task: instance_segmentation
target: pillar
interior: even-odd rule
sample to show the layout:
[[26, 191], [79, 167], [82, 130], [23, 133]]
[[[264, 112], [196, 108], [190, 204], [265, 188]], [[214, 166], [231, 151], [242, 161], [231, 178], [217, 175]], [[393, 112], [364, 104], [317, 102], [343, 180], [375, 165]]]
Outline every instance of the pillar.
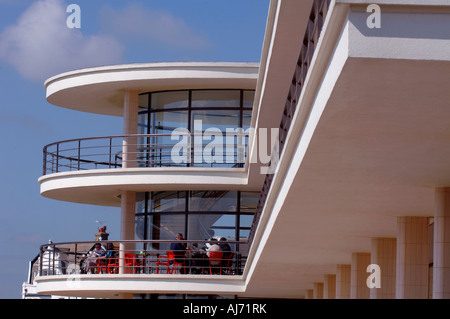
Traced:
[[396, 287], [396, 254], [397, 242], [396, 238], [373, 238], [371, 244], [371, 264], [375, 264], [379, 266], [380, 272], [380, 288], [370, 288], [370, 299], [395, 299]]
[[323, 298], [326, 299], [335, 299], [336, 297], [336, 275], [334, 274], [327, 274], [326, 276], [325, 274], [324, 283]]
[[434, 222], [433, 257], [433, 299], [450, 299], [450, 188], [437, 188], [435, 191], [435, 203]]
[[323, 299], [323, 288], [324, 284], [321, 282], [314, 282], [313, 285], [313, 299]]
[[313, 299], [313, 289], [307, 289], [305, 295], [305, 299]]
[[[131, 91], [126, 91], [124, 95], [124, 102], [123, 125], [123, 135], [137, 134], [138, 130], [138, 118], [139, 96], [137, 92]], [[122, 157], [122, 168], [136, 167], [137, 149], [137, 138], [135, 137], [125, 136], [123, 140]]]
[[428, 241], [428, 217], [417, 217], [403, 216], [397, 218], [397, 231], [396, 286], [396, 299], [428, 299], [428, 256], [429, 252]]
[[367, 279], [370, 274], [366, 271], [370, 263], [370, 253], [359, 253], [352, 253], [351, 274], [351, 284], [350, 299], [370, 299], [370, 290], [367, 284]]
[[336, 299], [350, 299], [351, 281], [351, 265], [342, 264], [338, 264], [340, 265], [337, 265], [336, 278]]
[[[120, 240], [134, 240], [135, 238], [134, 230], [135, 224], [135, 209], [136, 193], [132, 191], [123, 191], [121, 194], [121, 229]], [[124, 96], [124, 111], [123, 116], [124, 120], [123, 125], [124, 135], [137, 134], [138, 120], [138, 101], [139, 101], [137, 92], [127, 91]], [[122, 151], [122, 168], [136, 167], [137, 137], [124, 137]], [[124, 273], [124, 256], [126, 252], [134, 253], [134, 245], [129, 243], [127, 244], [121, 242], [119, 250], [119, 273]]]

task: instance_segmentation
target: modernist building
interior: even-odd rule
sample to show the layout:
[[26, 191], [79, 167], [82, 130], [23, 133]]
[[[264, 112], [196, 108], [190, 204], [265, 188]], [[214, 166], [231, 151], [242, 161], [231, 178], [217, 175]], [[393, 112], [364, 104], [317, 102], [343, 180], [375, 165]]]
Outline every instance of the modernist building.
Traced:
[[[450, 37], [450, 4], [444, 0], [271, 0], [260, 63], [164, 63], [110, 66], [74, 71], [56, 76], [46, 81], [47, 99], [51, 104], [87, 112], [123, 116], [124, 128], [121, 136], [84, 139], [53, 143], [44, 149], [44, 174], [39, 180], [42, 196], [65, 201], [121, 207], [120, 273], [88, 274], [48, 271], [42, 262], [40, 272], [34, 279], [38, 293], [111, 298], [171, 294], [295, 298], [450, 298], [450, 106]], [[227, 237], [239, 257], [240, 269], [231, 275], [128, 273], [122, 270], [126, 251], [165, 249], [175, 233], [183, 233], [188, 241], [200, 241], [215, 236]], [[278, 142], [272, 153], [271, 169], [261, 157], [261, 129], [278, 129]], [[227, 138], [215, 139], [228, 128], [241, 130], [226, 143]], [[210, 148], [213, 140], [226, 147]], [[55, 244], [51, 249], [68, 247]]]

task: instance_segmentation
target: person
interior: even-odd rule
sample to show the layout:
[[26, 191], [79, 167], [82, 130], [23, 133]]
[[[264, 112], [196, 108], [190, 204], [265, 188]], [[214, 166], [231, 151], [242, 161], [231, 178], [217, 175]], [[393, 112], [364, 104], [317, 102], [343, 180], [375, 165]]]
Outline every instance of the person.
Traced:
[[178, 263], [183, 264], [182, 272], [185, 273], [186, 269], [184, 267], [185, 259], [185, 255], [187, 250], [186, 243], [181, 243], [180, 241], [184, 240], [182, 233], [178, 233], [176, 237], [177, 242], [171, 243], [170, 250], [174, 252], [175, 257], [175, 261]]
[[100, 243], [96, 243], [93, 250], [91, 250], [89, 255], [85, 260], [83, 266], [84, 271], [87, 273], [93, 270], [97, 265], [97, 263], [98, 259], [103, 257], [106, 255], [106, 251], [104, 247]]
[[212, 237], [210, 245], [207, 251], [207, 255], [209, 259], [209, 263], [216, 272], [222, 261], [222, 259], [220, 258], [211, 258], [211, 252], [222, 252], [222, 250], [218, 244], [217, 243], [217, 239]]
[[199, 249], [197, 243], [194, 243], [190, 251], [188, 251], [188, 254], [190, 258], [190, 267], [191, 265], [190, 273], [195, 274], [199, 274], [203, 273], [203, 269], [208, 267], [208, 262], [205, 248], [203, 247]]
[[219, 245], [223, 253], [222, 258], [222, 267], [224, 268], [228, 266], [228, 260], [230, 256], [231, 252], [231, 248], [229, 244], [227, 242], [226, 238], [222, 237], [221, 237], [219, 241]]

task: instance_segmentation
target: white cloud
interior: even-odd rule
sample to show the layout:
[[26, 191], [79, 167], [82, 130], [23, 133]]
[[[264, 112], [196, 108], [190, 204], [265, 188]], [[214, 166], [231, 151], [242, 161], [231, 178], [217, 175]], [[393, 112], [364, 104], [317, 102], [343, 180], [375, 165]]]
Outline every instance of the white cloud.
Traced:
[[195, 30], [186, 23], [183, 19], [176, 17], [169, 12], [150, 10], [134, 3], [125, 7], [119, 12], [109, 7], [102, 8], [100, 22], [105, 33], [113, 34], [122, 39], [131, 39], [134, 41], [138, 40], [151, 46], [155, 47], [159, 45], [167, 46], [175, 49], [198, 50], [210, 49], [211, 45], [206, 36]]
[[66, 24], [66, 20], [70, 13], [65, 12], [67, 8], [63, 0], [40, 0], [34, 2], [19, 18], [15, 25], [7, 27], [0, 35], [0, 57], [15, 67], [20, 74], [28, 79], [40, 81], [59, 73], [79, 68], [118, 63], [121, 59], [123, 48], [114, 38], [102, 35], [90, 36], [84, 36], [81, 29], [69, 29]]

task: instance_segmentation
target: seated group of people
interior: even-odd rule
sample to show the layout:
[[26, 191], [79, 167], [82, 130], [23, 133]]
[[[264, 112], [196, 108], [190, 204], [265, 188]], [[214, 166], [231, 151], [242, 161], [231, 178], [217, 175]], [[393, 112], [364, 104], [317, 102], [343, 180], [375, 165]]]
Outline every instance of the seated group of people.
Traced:
[[[198, 248], [198, 245], [194, 243], [191, 247], [187, 247], [186, 243], [180, 242], [184, 240], [182, 234], [178, 234], [176, 238], [177, 242], [171, 243], [170, 250], [174, 252], [176, 262], [182, 264], [181, 273], [190, 273], [194, 274], [203, 272], [205, 268], [215, 273], [219, 273], [222, 267], [225, 271], [228, 267], [229, 258], [232, 254], [230, 246], [222, 236], [219, 241], [215, 238], [211, 239], [209, 247]], [[106, 249], [101, 242], [97, 242], [89, 252], [87, 257], [82, 263], [81, 269], [85, 273], [95, 273], [99, 270], [99, 266], [106, 266], [110, 258], [118, 257], [118, 253], [115, 249], [113, 243], [107, 243]], [[219, 257], [213, 256], [214, 252], [220, 252]]]
[[114, 248], [114, 246], [112, 243], [108, 243], [106, 248], [102, 245], [103, 244], [99, 242], [94, 244], [94, 248], [90, 250], [88, 257], [83, 261], [82, 267], [82, 271], [85, 273], [93, 272], [95, 273], [99, 265], [107, 265], [109, 259], [113, 257], [117, 257], [117, 252]]
[[[209, 247], [203, 247], [199, 249], [197, 244], [193, 243], [192, 247], [187, 247], [186, 243], [178, 242], [183, 240], [182, 234], [178, 234], [176, 238], [177, 242], [172, 243], [170, 248], [174, 253], [176, 262], [182, 264], [181, 273], [190, 273], [194, 274], [203, 272], [205, 268], [209, 268], [211, 265], [211, 270], [215, 273], [219, 273], [221, 266], [224, 270], [227, 267], [231, 254], [231, 248], [224, 237], [219, 239], [211, 238]], [[221, 257], [212, 256], [214, 252], [221, 252]]]

